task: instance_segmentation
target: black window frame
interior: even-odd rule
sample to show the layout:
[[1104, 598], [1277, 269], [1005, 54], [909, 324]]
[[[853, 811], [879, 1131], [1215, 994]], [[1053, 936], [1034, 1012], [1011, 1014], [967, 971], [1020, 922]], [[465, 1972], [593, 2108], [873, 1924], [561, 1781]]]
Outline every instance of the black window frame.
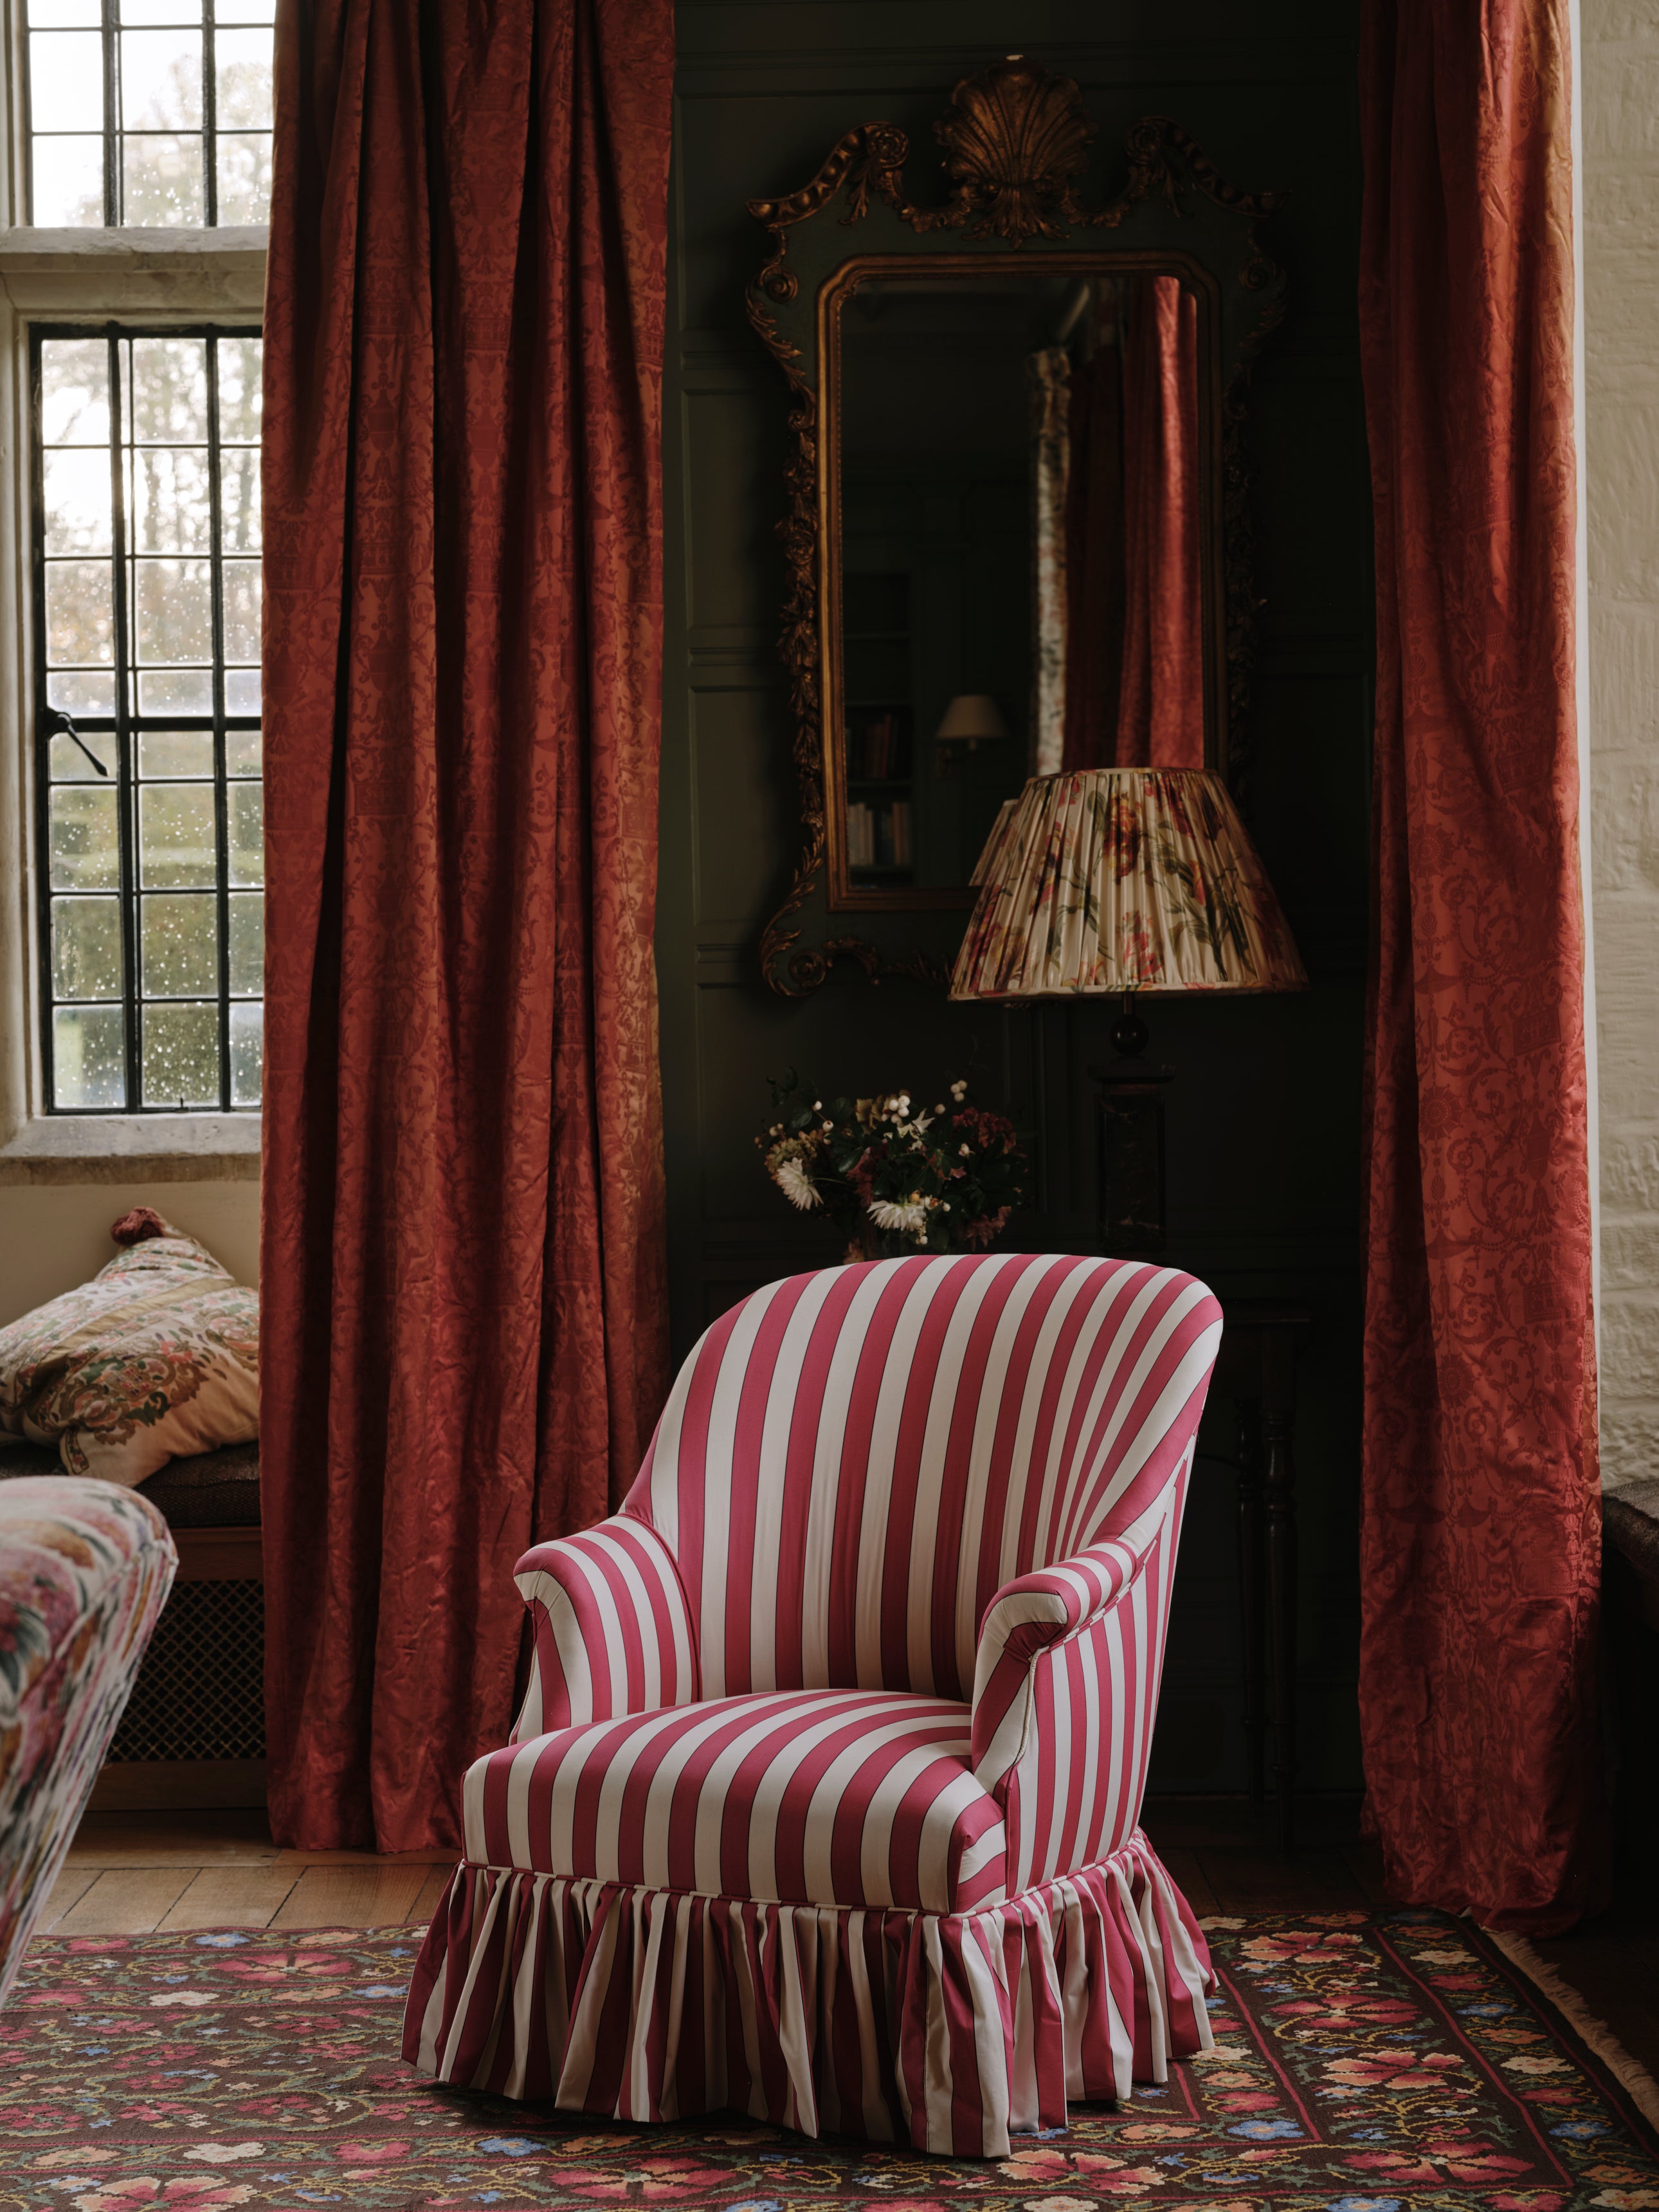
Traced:
[[[112, 1118], [210, 1113], [258, 1116], [264, 1101], [234, 1103], [229, 1033], [231, 1007], [257, 1001], [230, 994], [230, 897], [229, 864], [229, 795], [225, 740], [228, 731], [263, 729], [264, 713], [234, 714], [226, 712], [218, 359], [216, 347], [207, 352], [211, 527], [212, 713], [137, 712], [129, 642], [130, 560], [122, 440], [120, 343], [152, 337], [263, 338], [261, 322], [163, 321], [108, 319], [28, 325], [31, 570], [33, 586], [31, 644], [34, 738], [33, 838], [37, 885], [38, 994], [44, 1115]], [[141, 896], [138, 866], [137, 740], [146, 727], [164, 732], [212, 731], [220, 1097], [217, 1103], [145, 1104], [143, 1089], [143, 1014], [145, 1005], [204, 1004], [204, 994], [145, 998], [140, 958]], [[46, 626], [42, 346], [53, 340], [82, 341], [101, 336], [109, 345], [112, 490], [112, 564], [117, 578], [112, 610], [113, 714], [64, 711], [49, 704]], [[85, 736], [115, 735], [122, 985], [119, 1000], [58, 1001], [54, 990], [52, 900], [51, 838], [51, 744], [67, 732]], [[125, 1103], [104, 1106], [58, 1103], [54, 1092], [55, 1009], [60, 1004], [120, 1005], [124, 1018]]]
[[[122, 207], [124, 191], [123, 141], [129, 134], [122, 117], [119, 0], [100, 0], [99, 24], [60, 27], [99, 32], [102, 61], [104, 228], [128, 228]], [[214, 0], [201, 0], [202, 72], [202, 123], [200, 130], [175, 135], [201, 137], [203, 150], [203, 216], [201, 223], [176, 226], [182, 237], [218, 226], [217, 30], [241, 31], [264, 27], [242, 22], [217, 25]], [[26, 224], [33, 226], [33, 151], [37, 136], [33, 118], [30, 31], [52, 32], [61, 27], [28, 24], [26, 9], [21, 33], [22, 53], [23, 197]], [[192, 19], [173, 24], [129, 25], [126, 29], [198, 29]], [[41, 138], [76, 134], [40, 132]]]

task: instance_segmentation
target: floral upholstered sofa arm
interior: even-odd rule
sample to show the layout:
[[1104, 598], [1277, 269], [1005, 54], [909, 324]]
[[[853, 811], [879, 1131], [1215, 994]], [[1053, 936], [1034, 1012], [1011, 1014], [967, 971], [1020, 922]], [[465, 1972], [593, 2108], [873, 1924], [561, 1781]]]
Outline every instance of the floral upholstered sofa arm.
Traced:
[[971, 1755], [976, 1780], [1005, 1807], [1012, 1885], [1020, 1887], [1095, 1863], [1121, 1843], [1118, 1809], [1139, 1804], [1137, 1775], [1143, 1769], [1156, 1701], [1156, 1667], [1151, 1661], [1165, 1524], [1158, 1520], [1141, 1545], [1113, 1540], [1003, 1585], [986, 1613], [978, 1639], [971, 1729]]
[[696, 1630], [678, 1568], [664, 1540], [646, 1521], [623, 1512], [576, 1535], [536, 1545], [516, 1563], [515, 1582], [533, 1618], [534, 1650], [529, 1685], [511, 1740], [517, 1742], [548, 1731], [696, 1702], [699, 1695]]
[[0, 1484], [0, 2004], [58, 1872], [121, 1715], [176, 1571], [177, 1553], [166, 1524], [151, 1503], [134, 1492], [98, 1480], [48, 1476]]

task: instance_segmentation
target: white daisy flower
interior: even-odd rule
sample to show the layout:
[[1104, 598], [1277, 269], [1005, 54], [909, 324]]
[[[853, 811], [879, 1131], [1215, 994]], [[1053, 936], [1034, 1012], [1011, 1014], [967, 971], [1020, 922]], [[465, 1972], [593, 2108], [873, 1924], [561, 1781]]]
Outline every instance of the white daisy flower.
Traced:
[[926, 1205], [915, 1200], [902, 1204], [883, 1200], [873, 1201], [868, 1207], [869, 1216], [877, 1226], [884, 1230], [914, 1234], [925, 1229], [927, 1210]]
[[775, 1181], [786, 1197], [799, 1210], [805, 1211], [822, 1206], [821, 1196], [799, 1160], [792, 1158], [780, 1162], [773, 1172]]

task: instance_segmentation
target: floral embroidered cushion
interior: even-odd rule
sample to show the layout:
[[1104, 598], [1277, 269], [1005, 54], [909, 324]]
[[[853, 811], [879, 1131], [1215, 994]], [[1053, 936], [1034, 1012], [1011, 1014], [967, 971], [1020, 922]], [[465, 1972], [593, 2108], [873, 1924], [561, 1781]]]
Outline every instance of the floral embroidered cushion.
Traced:
[[252, 1439], [258, 1434], [258, 1292], [238, 1284], [205, 1248], [144, 1207], [121, 1217], [110, 1233], [125, 1249], [93, 1280], [21, 1317], [0, 1332], [0, 1428], [57, 1447], [67, 1471], [131, 1486], [143, 1482], [176, 1454], [194, 1454]]

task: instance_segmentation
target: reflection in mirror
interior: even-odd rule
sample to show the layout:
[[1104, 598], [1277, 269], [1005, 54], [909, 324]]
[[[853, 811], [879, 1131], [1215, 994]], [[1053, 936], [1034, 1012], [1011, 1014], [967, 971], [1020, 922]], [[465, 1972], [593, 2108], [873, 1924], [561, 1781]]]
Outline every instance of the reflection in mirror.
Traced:
[[865, 895], [965, 886], [999, 809], [1030, 775], [1104, 765], [1206, 765], [1199, 301], [1178, 275], [1135, 270], [1079, 275], [1030, 270], [866, 277], [846, 298], [839, 318], [840, 670], [846, 883]]

